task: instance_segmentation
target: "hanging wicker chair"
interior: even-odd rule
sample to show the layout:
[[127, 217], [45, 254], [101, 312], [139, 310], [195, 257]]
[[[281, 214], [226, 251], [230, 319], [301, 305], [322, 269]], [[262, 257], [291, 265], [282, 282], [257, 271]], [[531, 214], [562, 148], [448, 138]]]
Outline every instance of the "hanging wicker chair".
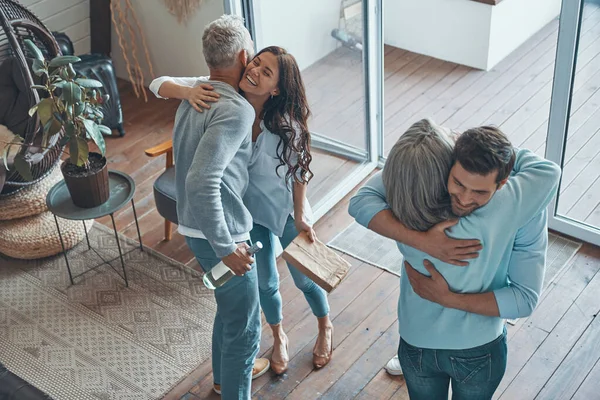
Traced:
[[17, 2], [12, 0], [0, 0], [0, 125], [5, 125], [10, 131], [23, 137], [26, 145], [20, 151], [29, 160], [34, 181], [27, 181], [12, 168], [9, 160], [9, 172], [0, 164], [0, 196], [11, 194], [42, 179], [58, 161], [63, 150], [58, 141], [64, 133], [62, 131], [53, 136], [46, 149], [40, 147], [43, 129], [36, 115], [29, 117], [28, 110], [39, 101], [39, 94], [30, 86], [40, 83], [40, 78], [32, 74], [31, 67], [33, 58], [24, 44], [24, 39], [31, 39], [37, 46], [48, 60], [60, 54], [59, 48], [51, 33], [36, 16]]

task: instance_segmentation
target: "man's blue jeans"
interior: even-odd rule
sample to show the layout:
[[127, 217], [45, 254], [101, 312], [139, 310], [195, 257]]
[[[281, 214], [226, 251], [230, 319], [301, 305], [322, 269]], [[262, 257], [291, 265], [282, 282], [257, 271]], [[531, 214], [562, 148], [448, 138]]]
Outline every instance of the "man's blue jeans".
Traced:
[[412, 346], [401, 339], [398, 354], [411, 400], [435, 400], [448, 399], [448, 389], [450, 382], [452, 386], [452, 400], [482, 400], [491, 399], [502, 379], [506, 370], [507, 354], [506, 329], [503, 334], [493, 341], [475, 348], [456, 350], [440, 350], [420, 348]]
[[[221, 385], [221, 399], [226, 400], [247, 400], [251, 398], [252, 367], [259, 349], [261, 328], [257, 273], [255, 266], [242, 277], [235, 276], [222, 286], [214, 291], [217, 307], [213, 328], [212, 345], [212, 362], [214, 383]], [[205, 272], [209, 270], [221, 261], [215, 254], [207, 240], [186, 237], [186, 242]]]

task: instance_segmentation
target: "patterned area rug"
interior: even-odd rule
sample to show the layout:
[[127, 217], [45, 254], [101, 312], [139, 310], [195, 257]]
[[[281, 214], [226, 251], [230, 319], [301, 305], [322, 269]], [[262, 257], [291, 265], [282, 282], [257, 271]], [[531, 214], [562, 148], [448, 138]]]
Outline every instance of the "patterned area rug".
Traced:
[[[212, 292], [205, 288], [198, 273], [149, 249], [141, 252], [137, 243], [121, 236], [125, 251], [137, 247], [125, 257], [129, 288], [124, 287], [124, 281], [107, 265], [74, 280], [76, 285], [70, 285], [64, 258], [60, 256], [32, 261], [17, 260], [0, 256], [0, 361], [11, 371], [58, 400], [120, 400], [159, 399], [198, 366], [210, 357], [212, 324], [216, 307]], [[96, 222], [90, 233], [90, 243], [108, 259], [119, 256], [113, 232]], [[101, 262], [84, 241], [67, 253], [74, 275]], [[120, 271], [120, 262], [112, 263]]]

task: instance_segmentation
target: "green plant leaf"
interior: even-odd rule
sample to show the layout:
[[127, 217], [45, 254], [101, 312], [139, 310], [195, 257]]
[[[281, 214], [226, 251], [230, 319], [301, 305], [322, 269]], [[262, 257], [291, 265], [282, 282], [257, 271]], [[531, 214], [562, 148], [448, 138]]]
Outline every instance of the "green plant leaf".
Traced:
[[68, 80], [70, 79], [69, 74], [66, 68], [60, 68], [59, 74], [58, 74], [60, 78], [64, 80]]
[[14, 164], [15, 168], [20, 175], [27, 181], [32, 181], [33, 179], [29, 163], [25, 158], [23, 155], [19, 154], [15, 157]]
[[104, 114], [100, 108], [93, 108], [93, 112], [98, 119], [102, 120], [104, 118]]
[[8, 156], [10, 149], [12, 146], [11, 144], [7, 144], [4, 148], [1, 158], [4, 164], [4, 166], [7, 171], [9, 170], [8, 163]]
[[32, 65], [32, 69], [35, 75], [37, 76], [41, 76], [48, 73], [48, 72], [44, 63], [44, 61], [39, 59], [35, 59]]
[[38, 47], [29, 39], [25, 39], [24, 42], [28, 50], [31, 52], [34, 59], [43, 61], [44, 57], [42, 53]]
[[87, 162], [89, 154], [89, 150], [87, 142], [84, 139], [77, 136], [70, 141], [70, 162], [80, 167], [84, 165]]
[[73, 82], [65, 82], [62, 88], [63, 90], [61, 97], [66, 104], [74, 104], [80, 101], [81, 95], [81, 89], [78, 85]]
[[46, 87], [47, 86], [41, 85], [32, 85], [31, 88], [39, 90], [47, 90]]
[[79, 62], [81, 60], [79, 57], [67, 55], [68, 56], [60, 56], [56, 57], [50, 61], [49, 66], [50, 67], [58, 67], [70, 64], [71, 63]]
[[[10, 143], [5, 144], [3, 149], [1, 158], [3, 160], [6, 170], [9, 170], [8, 162], [8, 158], [12, 155], [16, 155], [20, 150], [20, 146], [24, 141], [24, 140], [21, 136], [15, 135]], [[19, 148], [16, 149], [16, 152], [10, 151], [17, 145]], [[0, 143], [0, 147], [2, 147], [2, 143]]]
[[105, 155], [106, 149], [105, 142], [101, 132], [97, 124], [90, 120], [84, 119], [83, 121], [86, 128], [86, 131], [90, 138], [95, 142], [103, 156]]
[[75, 117], [76, 117], [82, 114], [85, 109], [85, 104], [82, 102], [78, 102], [74, 104], [73, 111]]
[[108, 135], [108, 136], [112, 135], [112, 130], [108, 127], [104, 125], [98, 125], [98, 128], [103, 135]]
[[51, 85], [52, 89], [63, 89], [63, 86], [68, 82], [61, 80], [57, 80]]
[[67, 67], [67, 69], [68, 75], [70, 79], [74, 79], [76, 76], [76, 72], [74, 68], [70, 63]]
[[53, 111], [53, 104], [51, 98], [45, 98], [40, 101], [37, 105], [38, 116], [42, 124], [45, 126], [48, 121], [52, 118]]
[[71, 139], [69, 136], [63, 136], [59, 141], [59, 143], [58, 143], [60, 147], [63, 147], [67, 145]]
[[90, 88], [98, 88], [103, 87], [103, 85], [100, 81], [93, 79], [82, 78], [78, 78], [74, 81], [76, 82], [83, 87]]
[[38, 108], [39, 103], [30, 108], [28, 113], [30, 117], [34, 117], [33, 116], [36, 112]]
[[44, 133], [42, 141], [42, 145], [43, 147], [47, 147], [48, 146], [49, 138], [59, 132], [62, 127], [62, 123], [61, 123], [54, 118], [51, 118], [44, 126]]
[[65, 134], [68, 139], [76, 135], [74, 122], [70, 121], [66, 121], [68, 122], [65, 125]]

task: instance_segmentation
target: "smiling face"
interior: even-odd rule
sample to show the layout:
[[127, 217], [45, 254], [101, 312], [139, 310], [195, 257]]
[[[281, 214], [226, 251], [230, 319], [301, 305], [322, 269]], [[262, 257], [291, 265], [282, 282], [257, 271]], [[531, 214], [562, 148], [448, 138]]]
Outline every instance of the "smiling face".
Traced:
[[259, 54], [252, 59], [246, 68], [242, 76], [240, 83], [240, 89], [244, 91], [246, 95], [261, 97], [277, 96], [279, 93], [279, 63], [276, 55], [270, 52], [266, 51]]
[[451, 199], [452, 212], [457, 216], [461, 217], [469, 215], [477, 209], [487, 204], [491, 199], [497, 190], [498, 190], [506, 183], [506, 179], [497, 184], [496, 180], [498, 172], [494, 171], [486, 175], [481, 175], [476, 173], [472, 173], [464, 169], [460, 162], [455, 162], [450, 172], [448, 179], [448, 189]]

